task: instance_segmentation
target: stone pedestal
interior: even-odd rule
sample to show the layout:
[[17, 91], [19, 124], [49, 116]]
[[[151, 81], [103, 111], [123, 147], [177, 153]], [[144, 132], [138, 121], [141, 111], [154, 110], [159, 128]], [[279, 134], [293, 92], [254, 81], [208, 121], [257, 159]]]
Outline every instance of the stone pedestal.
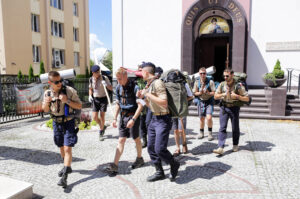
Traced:
[[265, 88], [265, 95], [267, 100], [268, 106], [270, 110], [270, 115], [273, 116], [285, 116], [286, 108], [286, 88], [272, 88], [269, 87]]
[[17, 180], [2, 176], [0, 176], [0, 198], [19, 199], [31, 199], [33, 195], [33, 191], [32, 190], [33, 184]]

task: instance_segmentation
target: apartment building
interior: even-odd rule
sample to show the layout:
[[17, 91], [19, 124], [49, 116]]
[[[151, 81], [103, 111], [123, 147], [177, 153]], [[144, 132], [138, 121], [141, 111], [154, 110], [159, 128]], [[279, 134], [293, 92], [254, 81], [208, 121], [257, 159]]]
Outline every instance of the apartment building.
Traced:
[[29, 66], [32, 65], [35, 74], [39, 74], [40, 62], [43, 60], [46, 72], [53, 70], [61, 70], [74, 68], [78, 74], [85, 72], [85, 67], [89, 65], [89, 23], [88, 0], [0, 0], [0, 74], [17, 74], [20, 69], [23, 74], [28, 74]]

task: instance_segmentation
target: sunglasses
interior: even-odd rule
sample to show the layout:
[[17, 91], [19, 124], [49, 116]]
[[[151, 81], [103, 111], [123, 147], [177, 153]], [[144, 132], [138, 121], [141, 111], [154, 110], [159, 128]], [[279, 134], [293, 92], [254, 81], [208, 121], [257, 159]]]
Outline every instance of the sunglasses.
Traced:
[[63, 82], [63, 80], [61, 79], [57, 81], [50, 81], [56, 85], [58, 85], [58, 84]]
[[223, 74], [224, 78], [228, 78], [230, 76], [228, 75], [224, 75]]
[[205, 75], [207, 73], [200, 73], [200, 75]]

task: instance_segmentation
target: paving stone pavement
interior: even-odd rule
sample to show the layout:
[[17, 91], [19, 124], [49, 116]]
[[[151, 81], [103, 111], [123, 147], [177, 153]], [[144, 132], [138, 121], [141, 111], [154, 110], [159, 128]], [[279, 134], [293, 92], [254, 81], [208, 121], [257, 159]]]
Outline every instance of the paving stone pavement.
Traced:
[[[181, 164], [179, 175], [175, 182], [171, 182], [167, 179], [152, 183], [146, 181], [147, 176], [153, 174], [154, 169], [150, 164], [150, 159], [146, 149], [143, 149], [143, 157], [147, 162], [144, 167], [133, 170], [128, 169], [130, 165], [136, 158], [135, 144], [131, 139], [127, 140], [119, 168], [120, 174], [114, 177], [109, 177], [102, 169], [113, 160], [117, 144], [118, 130], [111, 127], [107, 128], [105, 141], [99, 143], [97, 131], [79, 131], [79, 140], [73, 151], [73, 173], [68, 176], [68, 188], [64, 189], [56, 185], [59, 179], [57, 173], [62, 167], [58, 148], [54, 145], [52, 131], [42, 130], [38, 126], [45, 121], [36, 118], [17, 122], [0, 126], [0, 175], [29, 182], [34, 184], [33, 190], [36, 198], [123, 198], [127, 199], [142, 198], [172, 198], [176, 199], [193, 198], [239, 198], [252, 199], [263, 198], [267, 199], [280, 198], [300, 198], [300, 180], [299, 154], [300, 127], [299, 122], [258, 120], [240, 120], [241, 135], [239, 152], [232, 152], [231, 127], [229, 123], [226, 151], [223, 156], [217, 156], [211, 152], [217, 145], [217, 140], [209, 142], [205, 131], [205, 138], [201, 140], [196, 139], [199, 127], [199, 117], [189, 117], [187, 121], [187, 140], [190, 153], [179, 156]], [[168, 148], [172, 153], [175, 149], [174, 136], [171, 132]], [[213, 132], [216, 139], [219, 124], [218, 118], [214, 118]], [[169, 174], [169, 165], [164, 165], [165, 173]]]

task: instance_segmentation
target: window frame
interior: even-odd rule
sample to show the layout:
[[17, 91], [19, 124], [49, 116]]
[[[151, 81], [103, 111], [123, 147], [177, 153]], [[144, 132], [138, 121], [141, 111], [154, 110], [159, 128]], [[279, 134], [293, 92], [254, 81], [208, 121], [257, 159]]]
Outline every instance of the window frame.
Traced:
[[79, 42], [79, 28], [73, 27], [73, 41]]
[[54, 36], [62, 38], [64, 38], [64, 24], [53, 20], [51, 20], [51, 35]]
[[75, 67], [79, 67], [80, 65], [80, 52], [76, 52], [75, 50], [74, 55], [74, 65]]
[[41, 59], [41, 47], [36, 45], [32, 45], [33, 60], [33, 63], [40, 63]]
[[73, 3], [73, 16], [77, 16], [78, 17], [79, 16], [78, 7], [78, 3], [74, 2]]
[[39, 15], [38, 15], [31, 13], [31, 30], [34, 32], [40, 32], [40, 25], [39, 20], [40, 22], [39, 18]]

